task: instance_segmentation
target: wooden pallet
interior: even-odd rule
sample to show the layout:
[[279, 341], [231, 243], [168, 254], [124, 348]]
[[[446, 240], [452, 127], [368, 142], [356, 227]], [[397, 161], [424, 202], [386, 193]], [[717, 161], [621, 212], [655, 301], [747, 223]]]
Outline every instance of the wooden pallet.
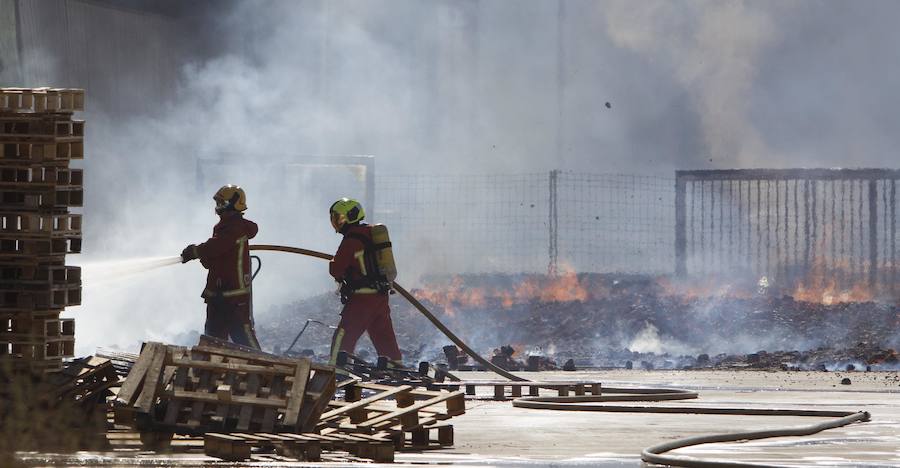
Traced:
[[[63, 359], [74, 357], [74, 340], [54, 340], [41, 343], [21, 343], [0, 341], [0, 360], [12, 362], [17, 369], [32, 369], [46, 371], [58, 370], [62, 367]], [[21, 363], [21, 367], [14, 364]]]
[[31, 261], [49, 257], [58, 257], [67, 255], [80, 253], [82, 244], [80, 237], [71, 237], [69, 238], [27, 239], [0, 239], [0, 261], [13, 261], [18, 260]]
[[539, 396], [541, 388], [554, 391], [560, 396], [593, 394], [598, 396], [601, 392], [601, 382], [569, 382], [565, 381], [555, 382], [551, 381], [539, 382], [486, 381], [464, 381], [456, 382], [434, 383], [432, 387], [453, 390], [465, 389], [466, 395], [476, 396], [478, 387], [489, 387], [493, 389], [493, 400], [506, 400], [523, 396], [523, 390], [529, 396]]
[[0, 199], [0, 206], [3, 210], [35, 212], [43, 212], [63, 214], [68, 207], [83, 207], [83, 186], [55, 186], [36, 190], [4, 190]]
[[373, 383], [355, 382], [344, 386], [344, 401], [337, 400], [330, 402], [329, 410], [322, 414], [319, 427], [322, 434], [343, 433], [381, 434], [390, 437], [401, 448], [406, 441], [407, 433], [417, 435], [409, 436], [421, 442], [424, 428], [465, 413], [465, 397], [463, 392], [431, 391], [407, 385], [394, 386]]
[[50, 139], [74, 137], [83, 137], [85, 122], [81, 120], [72, 120], [70, 116], [29, 114], [0, 114], [0, 142], [8, 139], [25, 138]]
[[389, 439], [382, 437], [357, 434], [306, 434], [238, 433], [207, 433], [204, 438], [204, 451], [206, 455], [230, 461], [241, 461], [251, 459], [252, 449], [274, 450], [281, 455], [308, 461], [321, 461], [323, 451], [346, 451], [358, 457], [372, 460], [377, 463], [392, 463], [394, 459], [394, 443]]
[[51, 166], [47, 167], [20, 167], [0, 167], [0, 189], [4, 190], [35, 191], [45, 191], [49, 187], [54, 188], [62, 186], [69, 186], [82, 187], [84, 182], [83, 175], [83, 170], [64, 167]]
[[57, 142], [6, 142], [0, 141], [0, 162], [7, 164], [29, 165], [44, 164], [48, 165], [57, 164], [67, 164], [72, 160], [79, 160], [84, 159], [84, 145], [82, 137], [76, 137]]
[[84, 90], [68, 88], [0, 88], [0, 112], [27, 113], [70, 113], [84, 110]]
[[21, 212], [19, 213], [0, 213], [0, 239], [6, 240], [47, 239], [82, 239], [82, 215], [71, 213], [33, 213]]
[[12, 283], [20, 287], [11, 289], [36, 289], [69, 286], [81, 286], [81, 268], [74, 266], [30, 264], [0, 264], [0, 284]]
[[[81, 286], [77, 284], [56, 285], [39, 289], [13, 289], [16, 284], [0, 284], [0, 312], [27, 311], [54, 309], [60, 309], [70, 306], [81, 305]], [[25, 286], [19, 284], [20, 288]]]
[[321, 413], [334, 392], [334, 368], [314, 365], [305, 359], [290, 359], [264, 354], [204, 346], [184, 348], [148, 343], [132, 368], [118, 395], [117, 422], [135, 425], [140, 430], [186, 434], [200, 434], [212, 431], [250, 431], [271, 432], [276, 431], [297, 432], [314, 429]]
[[74, 339], [75, 327], [74, 319], [68, 318], [59, 318], [59, 311], [41, 311], [37, 312], [0, 313], [0, 341], [9, 342], [29, 342], [33, 344], [39, 344], [49, 340]]
[[40, 360], [32, 359], [27, 359], [18, 354], [5, 352], [4, 348], [6, 344], [0, 342], [0, 367], [11, 370], [15, 373], [46, 373], [57, 372], [63, 368], [63, 362], [62, 358], [53, 358]]

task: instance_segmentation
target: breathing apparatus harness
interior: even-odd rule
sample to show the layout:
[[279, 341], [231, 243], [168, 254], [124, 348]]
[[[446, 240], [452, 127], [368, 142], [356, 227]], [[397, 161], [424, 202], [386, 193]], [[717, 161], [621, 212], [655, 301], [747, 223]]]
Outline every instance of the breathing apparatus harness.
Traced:
[[347, 304], [354, 293], [368, 289], [377, 294], [394, 294], [393, 282], [382, 272], [376, 257], [376, 252], [382, 249], [389, 248], [393, 245], [390, 241], [375, 243], [371, 238], [357, 232], [344, 232], [345, 236], [358, 240], [363, 244], [364, 248], [363, 258], [364, 274], [361, 278], [354, 280], [349, 279], [349, 271], [345, 274], [340, 286], [340, 296], [342, 304]]

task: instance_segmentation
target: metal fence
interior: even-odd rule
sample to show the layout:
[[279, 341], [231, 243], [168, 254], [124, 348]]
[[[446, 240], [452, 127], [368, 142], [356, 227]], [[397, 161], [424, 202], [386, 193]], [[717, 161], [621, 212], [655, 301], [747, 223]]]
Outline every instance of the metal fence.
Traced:
[[676, 271], [680, 274], [698, 275], [730, 272], [775, 278], [782, 283], [791, 283], [817, 276], [846, 287], [865, 283], [871, 288], [894, 290], [897, 277], [897, 181], [900, 177], [900, 171], [876, 169], [802, 169], [798, 170], [744, 170], [678, 171], [676, 175]]
[[598, 174], [552, 171], [545, 173], [490, 175], [380, 175], [376, 177], [377, 221], [389, 224], [399, 260], [423, 273], [478, 273], [482, 272], [541, 273], [568, 270], [583, 272], [671, 272], [674, 264], [674, 179], [662, 177]]

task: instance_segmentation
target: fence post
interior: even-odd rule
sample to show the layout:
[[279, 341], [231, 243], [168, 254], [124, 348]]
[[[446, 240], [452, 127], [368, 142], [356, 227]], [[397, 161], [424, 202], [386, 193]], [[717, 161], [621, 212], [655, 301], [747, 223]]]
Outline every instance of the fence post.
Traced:
[[549, 228], [549, 256], [548, 275], [556, 275], [558, 272], [558, 180], [559, 170], [551, 170], [549, 174], [549, 220], [548, 224]]
[[878, 263], [878, 247], [877, 222], [878, 218], [877, 201], [877, 180], [871, 177], [868, 181], [869, 226], [869, 286], [874, 289], [877, 281]]
[[365, 180], [366, 188], [365, 186], [366, 207], [372, 215], [372, 221], [368, 222], [374, 222], [376, 209], [375, 202], [375, 163], [374, 158], [365, 159]]
[[682, 276], [686, 275], [686, 182], [680, 171], [676, 171], [675, 194], [675, 270], [676, 276]]

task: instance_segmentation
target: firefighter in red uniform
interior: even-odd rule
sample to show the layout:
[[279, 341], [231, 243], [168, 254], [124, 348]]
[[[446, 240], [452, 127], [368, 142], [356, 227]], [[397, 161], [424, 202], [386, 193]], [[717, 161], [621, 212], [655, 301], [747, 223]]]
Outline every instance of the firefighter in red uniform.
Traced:
[[184, 249], [181, 255], [183, 263], [197, 258], [208, 271], [206, 286], [202, 295], [207, 305], [207, 315], [204, 333], [217, 338], [228, 339], [237, 344], [260, 349], [253, 325], [252, 307], [251, 270], [248, 241], [257, 235], [258, 226], [253, 222], [244, 218], [242, 213], [247, 209], [245, 192], [242, 188], [229, 184], [219, 189], [213, 197], [216, 203], [215, 211], [221, 219], [213, 229], [212, 237], [198, 245], [191, 244]]
[[365, 218], [365, 213], [360, 203], [353, 199], [343, 198], [334, 203], [330, 208], [331, 223], [337, 233], [343, 234], [343, 239], [329, 266], [329, 272], [341, 285], [341, 298], [344, 305], [341, 314], [341, 319], [333, 338], [331, 352], [331, 363], [335, 364], [339, 350], [353, 353], [358, 340], [364, 332], [368, 332], [369, 336], [379, 355], [388, 357], [398, 366], [402, 358], [390, 317], [389, 296], [390, 285], [380, 284], [372, 279], [366, 266], [365, 252], [367, 244], [372, 245], [372, 227], [360, 222]]

